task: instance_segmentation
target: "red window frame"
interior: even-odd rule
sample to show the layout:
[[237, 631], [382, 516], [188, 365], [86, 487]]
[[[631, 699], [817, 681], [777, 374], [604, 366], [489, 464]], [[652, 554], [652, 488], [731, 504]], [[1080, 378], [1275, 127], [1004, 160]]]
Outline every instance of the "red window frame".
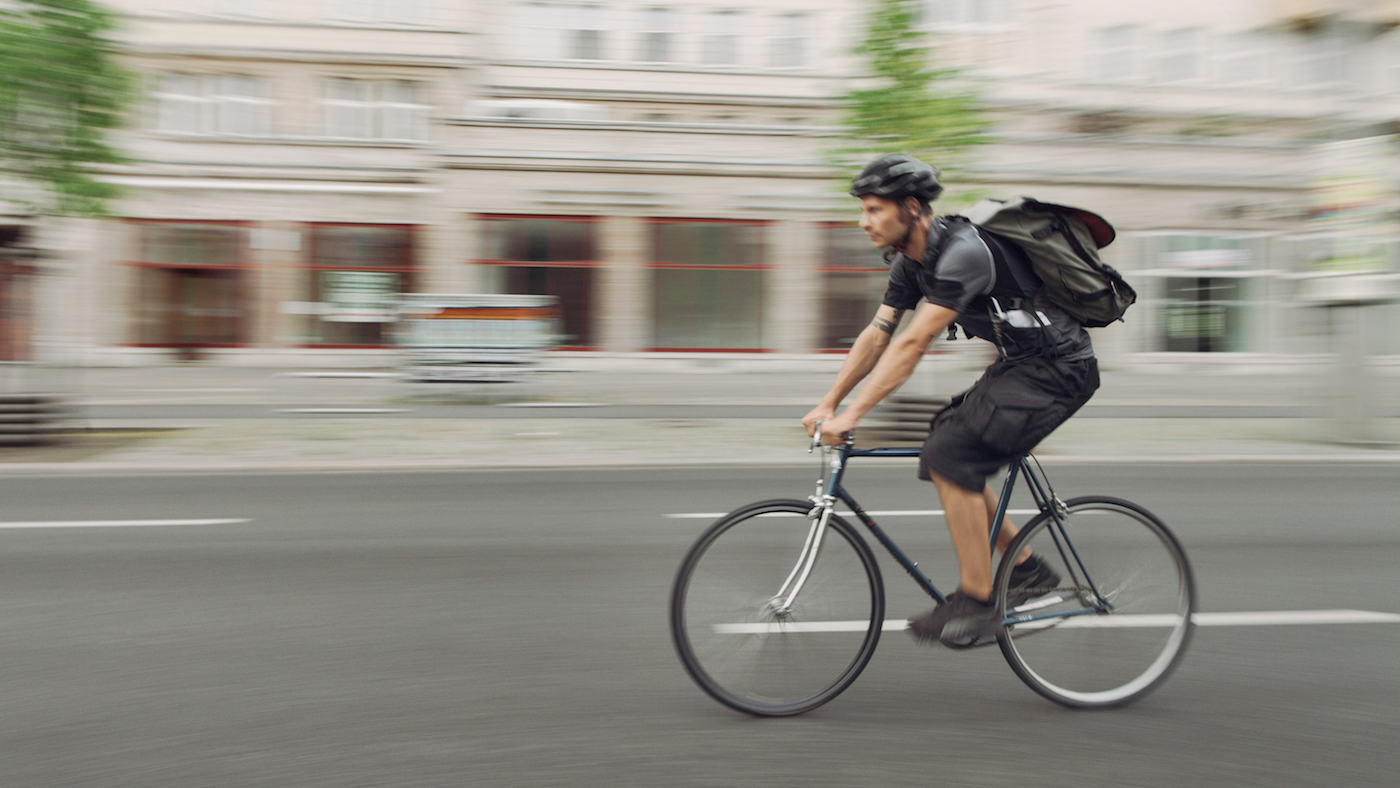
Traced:
[[[128, 217], [121, 220], [123, 225], [136, 231], [127, 235], [124, 256], [119, 265], [140, 269], [187, 269], [237, 271], [247, 271], [255, 268], [250, 259], [251, 249], [248, 236], [254, 223], [241, 220], [201, 220]], [[240, 260], [206, 264], [150, 261], [141, 259], [145, 228], [154, 226], [225, 227], [244, 230], [243, 242], [237, 245]], [[246, 316], [240, 333], [246, 332], [253, 315], [255, 304], [250, 301], [248, 282], [240, 282], [238, 299], [244, 306]], [[118, 344], [124, 347], [143, 347], [156, 348], [179, 347], [166, 342], [150, 342], [132, 341]], [[129, 316], [140, 312], [140, 288], [132, 288], [128, 309]], [[202, 343], [200, 347], [221, 348], [247, 347], [252, 344], [246, 340], [230, 343]]]
[[[658, 259], [660, 255], [657, 246], [656, 227], [665, 225], [703, 224], [748, 227], [770, 228], [774, 223], [769, 220], [750, 220], [684, 217], [648, 217], [646, 221], [652, 243], [650, 260], [644, 264], [645, 268], [656, 270], [752, 271], [766, 272], [775, 268], [767, 259], [768, 238], [766, 232], [761, 245], [760, 261], [755, 263], [724, 264], [683, 262]], [[709, 352], [742, 353], [764, 353], [773, 352], [772, 348], [762, 347], [765, 315], [763, 310], [767, 295], [765, 281], [759, 294], [758, 337], [759, 348], [694, 347], [676, 347], [656, 345], [646, 349], [652, 352], [704, 353]], [[659, 297], [654, 279], [652, 290], [653, 303]], [[656, 318], [653, 314], [653, 333], [656, 329]]]
[[[414, 292], [418, 273], [419, 225], [400, 222], [309, 222], [302, 225], [307, 237], [307, 252], [298, 268], [303, 271], [344, 271], [374, 273], [393, 273], [401, 275], [399, 293]], [[407, 261], [397, 265], [353, 266], [322, 264], [317, 262], [318, 228], [392, 228], [407, 230]], [[324, 349], [376, 349], [393, 347], [392, 341], [382, 341], [377, 344], [303, 343], [296, 347]], [[307, 281], [307, 297], [320, 298], [320, 292], [311, 292], [311, 282]]]
[[[477, 256], [470, 261], [474, 264], [495, 267], [510, 268], [596, 269], [605, 267], [605, 262], [600, 259], [597, 227], [605, 217], [584, 215], [522, 214], [472, 214], [471, 219], [477, 223], [497, 222], [552, 221], [588, 225], [592, 227], [589, 241], [594, 257], [590, 259], [545, 260], [526, 260]], [[589, 293], [581, 321], [591, 324], [596, 303], [596, 291]], [[571, 351], [587, 351], [600, 349], [590, 342], [573, 345], [562, 345], [557, 349]], [[590, 324], [586, 329], [591, 336], [593, 329]], [[561, 309], [568, 309], [565, 303], [560, 303]]]

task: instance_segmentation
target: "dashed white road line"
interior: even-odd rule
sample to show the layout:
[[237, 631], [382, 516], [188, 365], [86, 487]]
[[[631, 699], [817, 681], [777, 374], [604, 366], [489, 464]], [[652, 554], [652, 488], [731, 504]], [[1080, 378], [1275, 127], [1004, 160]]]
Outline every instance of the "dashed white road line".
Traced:
[[399, 408], [349, 407], [306, 407], [302, 408], [280, 408], [275, 412], [297, 414], [383, 414], [413, 412], [412, 409]]
[[0, 529], [82, 528], [101, 527], [203, 526], [236, 524], [250, 522], [251, 518], [210, 518], [206, 519], [137, 520], [35, 521], [22, 521], [0, 522]]
[[497, 407], [518, 408], [585, 408], [604, 407], [605, 403], [589, 402], [530, 402], [516, 402], [498, 403]]
[[1192, 617], [1196, 626], [1263, 626], [1286, 625], [1383, 623], [1400, 623], [1400, 615], [1381, 612], [1357, 610], [1303, 610], [1299, 611], [1276, 611], [1197, 613]]
[[[889, 510], [867, 511], [867, 514], [873, 517], [898, 517], [911, 516], [927, 517], [944, 515], [944, 510], [937, 509], [927, 510]], [[728, 512], [696, 512], [692, 513], [672, 513], [663, 515], [668, 519], [706, 519], [713, 520], [725, 516]], [[1008, 511], [1008, 515], [1019, 516], [1028, 516], [1041, 513], [1039, 509], [1013, 509]], [[797, 517], [806, 515], [789, 512], [775, 512], [759, 515], [766, 517]], [[854, 516], [852, 511], [837, 509], [836, 514], [843, 516]]]
[[[1272, 611], [1197, 613], [1192, 617], [1194, 624], [1201, 627], [1400, 623], [1400, 614], [1358, 610], [1299, 610], [1295, 611]], [[717, 634], [751, 634], [865, 631], [867, 621], [819, 621], [817, 622], [716, 624], [713, 628]], [[1179, 618], [1171, 614], [1155, 615], [1125, 615], [1085, 616], [1061, 621], [1059, 627], [1081, 628], [1158, 627], [1174, 626]], [[882, 631], [902, 631], [908, 627], [908, 621], [901, 619], [890, 619], [883, 622]]]

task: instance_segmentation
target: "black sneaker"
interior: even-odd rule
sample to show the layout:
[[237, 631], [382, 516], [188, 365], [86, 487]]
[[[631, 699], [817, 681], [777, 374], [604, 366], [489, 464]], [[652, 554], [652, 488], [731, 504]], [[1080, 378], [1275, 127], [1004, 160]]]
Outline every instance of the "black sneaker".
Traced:
[[1040, 561], [1037, 556], [1032, 556], [1025, 563], [1013, 567], [1007, 594], [1006, 607], [1011, 610], [1034, 598], [1046, 595], [1060, 584], [1061, 576], [1044, 562]]
[[996, 605], [984, 603], [967, 596], [959, 591], [949, 595], [946, 602], [924, 615], [910, 621], [909, 628], [914, 637], [924, 643], [936, 639], [944, 645], [953, 648], [968, 648], [995, 639], [1001, 622]]

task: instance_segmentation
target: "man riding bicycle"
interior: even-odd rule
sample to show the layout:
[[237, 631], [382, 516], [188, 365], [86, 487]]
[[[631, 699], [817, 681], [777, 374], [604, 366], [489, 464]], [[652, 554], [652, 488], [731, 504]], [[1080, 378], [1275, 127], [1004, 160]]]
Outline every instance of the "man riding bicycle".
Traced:
[[[967, 647], [995, 638], [1000, 619], [993, 595], [989, 527], [999, 499], [986, 480], [1027, 452], [1087, 402], [1100, 383], [1091, 338], [1077, 320], [1055, 307], [1033, 305], [1017, 280], [1035, 281], [1030, 263], [1020, 249], [965, 222], [951, 222], [932, 216], [931, 203], [943, 192], [936, 169], [911, 156], [894, 153], [871, 162], [854, 180], [850, 193], [861, 200], [861, 227], [877, 248], [886, 248], [891, 270], [882, 306], [851, 348], [828, 393], [802, 421], [812, 436], [821, 422], [824, 443], [836, 445], [846, 439], [866, 413], [906, 381], [934, 338], [955, 324], [968, 336], [993, 341], [1000, 354], [978, 381], [935, 417], [920, 456], [919, 478], [935, 483], [960, 565], [960, 588], [933, 610], [909, 622], [919, 640], [938, 640], [951, 647]], [[1027, 551], [1016, 559], [1007, 605], [1014, 606], [1034, 595], [1032, 589], [1056, 586], [1061, 578]], [[999, 532], [997, 550], [1004, 550], [1018, 531], [1008, 517]], [[836, 408], [867, 377], [867, 383], [838, 416]], [[894, 336], [904, 312], [915, 309], [909, 328]]]

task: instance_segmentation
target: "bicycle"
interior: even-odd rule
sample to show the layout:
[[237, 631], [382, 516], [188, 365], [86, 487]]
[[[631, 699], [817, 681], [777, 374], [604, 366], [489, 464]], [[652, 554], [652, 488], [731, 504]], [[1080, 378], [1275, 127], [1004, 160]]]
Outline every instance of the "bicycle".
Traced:
[[[884, 621], [884, 583], [873, 550], [835, 507], [841, 502], [929, 596], [943, 604], [944, 596], [841, 484], [849, 460], [860, 457], [917, 458], [918, 448], [856, 448], [850, 440], [838, 447], [821, 447], [819, 431], [812, 445], [823, 449], [823, 471], [809, 499], [769, 499], [738, 508], [713, 523], [690, 548], [677, 573], [671, 595], [671, 634], [686, 671], [707, 694], [726, 706], [761, 717], [804, 714], [832, 700], [854, 682], [873, 655], [882, 631], [905, 629], [907, 621]], [[993, 548], [1018, 477], [1024, 477], [1038, 510], [1007, 548], [995, 574], [994, 587], [1002, 623], [995, 640], [1013, 670], [1035, 693], [1072, 708], [1110, 708], [1135, 701], [1161, 685], [1183, 659], [1192, 634], [1196, 595], [1192, 570], [1178, 540], [1158, 518], [1137, 504], [1100, 495], [1060, 500], [1032, 455], [1025, 455], [1009, 467], [989, 534]], [[1011, 567], [1025, 546], [1053, 566], [1063, 579], [1055, 588], [1016, 589], [1008, 609]]]

